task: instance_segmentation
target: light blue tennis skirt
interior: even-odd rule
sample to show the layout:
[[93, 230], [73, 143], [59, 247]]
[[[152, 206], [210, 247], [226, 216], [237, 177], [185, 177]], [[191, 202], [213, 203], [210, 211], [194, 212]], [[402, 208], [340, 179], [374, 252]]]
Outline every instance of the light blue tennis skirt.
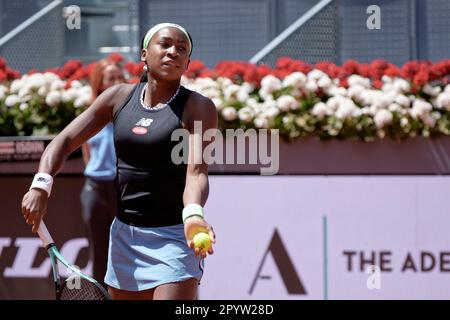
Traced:
[[153, 288], [166, 283], [178, 282], [193, 278], [197, 279], [199, 283], [203, 274], [204, 260], [200, 257], [195, 257], [194, 251], [187, 246], [184, 234], [184, 224], [169, 226], [150, 228], [137, 227], [126, 224], [115, 218], [110, 229], [110, 236], [107, 271], [105, 277], [105, 283], [114, 288], [130, 291], [139, 291]]

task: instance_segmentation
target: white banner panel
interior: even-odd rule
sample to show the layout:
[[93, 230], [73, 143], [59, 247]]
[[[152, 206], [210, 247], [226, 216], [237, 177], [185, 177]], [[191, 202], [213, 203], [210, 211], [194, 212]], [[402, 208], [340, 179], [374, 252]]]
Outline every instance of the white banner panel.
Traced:
[[446, 299], [450, 298], [450, 203], [448, 195], [450, 191], [450, 178], [443, 176], [335, 176], [331, 177], [305, 176], [279, 176], [271, 177], [249, 176], [211, 176], [210, 181], [210, 196], [205, 210], [208, 221], [213, 225], [217, 235], [215, 254], [206, 260], [206, 270], [200, 288], [200, 299]]

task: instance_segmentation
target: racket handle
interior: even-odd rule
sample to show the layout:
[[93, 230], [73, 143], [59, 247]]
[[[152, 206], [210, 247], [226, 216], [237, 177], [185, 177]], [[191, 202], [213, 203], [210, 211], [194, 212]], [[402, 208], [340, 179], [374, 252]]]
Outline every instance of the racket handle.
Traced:
[[38, 235], [46, 248], [50, 245], [55, 243], [54, 242], [43, 220], [41, 220], [39, 227], [37, 231]]

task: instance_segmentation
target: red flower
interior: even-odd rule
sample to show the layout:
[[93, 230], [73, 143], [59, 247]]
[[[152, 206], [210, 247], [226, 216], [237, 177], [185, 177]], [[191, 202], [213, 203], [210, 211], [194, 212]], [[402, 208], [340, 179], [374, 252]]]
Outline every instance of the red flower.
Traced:
[[121, 55], [117, 53], [114, 53], [110, 54], [107, 58], [107, 60], [117, 63], [122, 63], [124, 61], [124, 57]]
[[419, 65], [417, 61], [412, 61], [405, 63], [401, 69], [401, 75], [403, 78], [411, 80], [418, 71], [419, 69]]
[[359, 69], [359, 64], [357, 61], [353, 60], [347, 60], [342, 67], [346, 72], [346, 73], [350, 75], [353, 74], [357, 74]]
[[6, 66], [4, 69], [4, 71], [7, 75], [8, 80], [12, 80], [20, 78], [21, 76], [20, 72], [16, 70], [10, 68]]
[[414, 84], [419, 87], [423, 86], [429, 82], [430, 78], [429, 73], [424, 69], [423, 69], [420, 71], [414, 76], [413, 81]]
[[381, 80], [377, 79], [378, 80], [374, 80], [372, 83], [372, 84], [375, 89], [379, 89], [380, 91], [381, 87], [382, 89], [383, 83]]
[[4, 71], [0, 70], [0, 82], [6, 81], [8, 77], [7, 76], [7, 75]]
[[370, 77], [370, 68], [369, 64], [360, 64], [358, 67], [357, 74], [358, 74], [363, 77], [367, 77], [366, 78]]
[[188, 68], [185, 73], [185, 76], [189, 78], [193, 78], [198, 77], [201, 73], [207, 69], [205, 65], [199, 60], [192, 60], [189, 65]]
[[401, 69], [393, 65], [391, 65], [385, 70], [384, 74], [390, 77], [399, 77], [401, 74]]

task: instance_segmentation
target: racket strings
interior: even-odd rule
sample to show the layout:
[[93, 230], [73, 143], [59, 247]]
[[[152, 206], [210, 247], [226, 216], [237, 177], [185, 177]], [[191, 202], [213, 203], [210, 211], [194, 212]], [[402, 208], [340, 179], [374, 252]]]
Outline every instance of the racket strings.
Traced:
[[59, 291], [58, 300], [108, 300], [110, 299], [105, 290], [103, 290], [96, 284], [85, 279], [81, 278], [79, 284], [68, 287], [66, 282], [63, 283]]

